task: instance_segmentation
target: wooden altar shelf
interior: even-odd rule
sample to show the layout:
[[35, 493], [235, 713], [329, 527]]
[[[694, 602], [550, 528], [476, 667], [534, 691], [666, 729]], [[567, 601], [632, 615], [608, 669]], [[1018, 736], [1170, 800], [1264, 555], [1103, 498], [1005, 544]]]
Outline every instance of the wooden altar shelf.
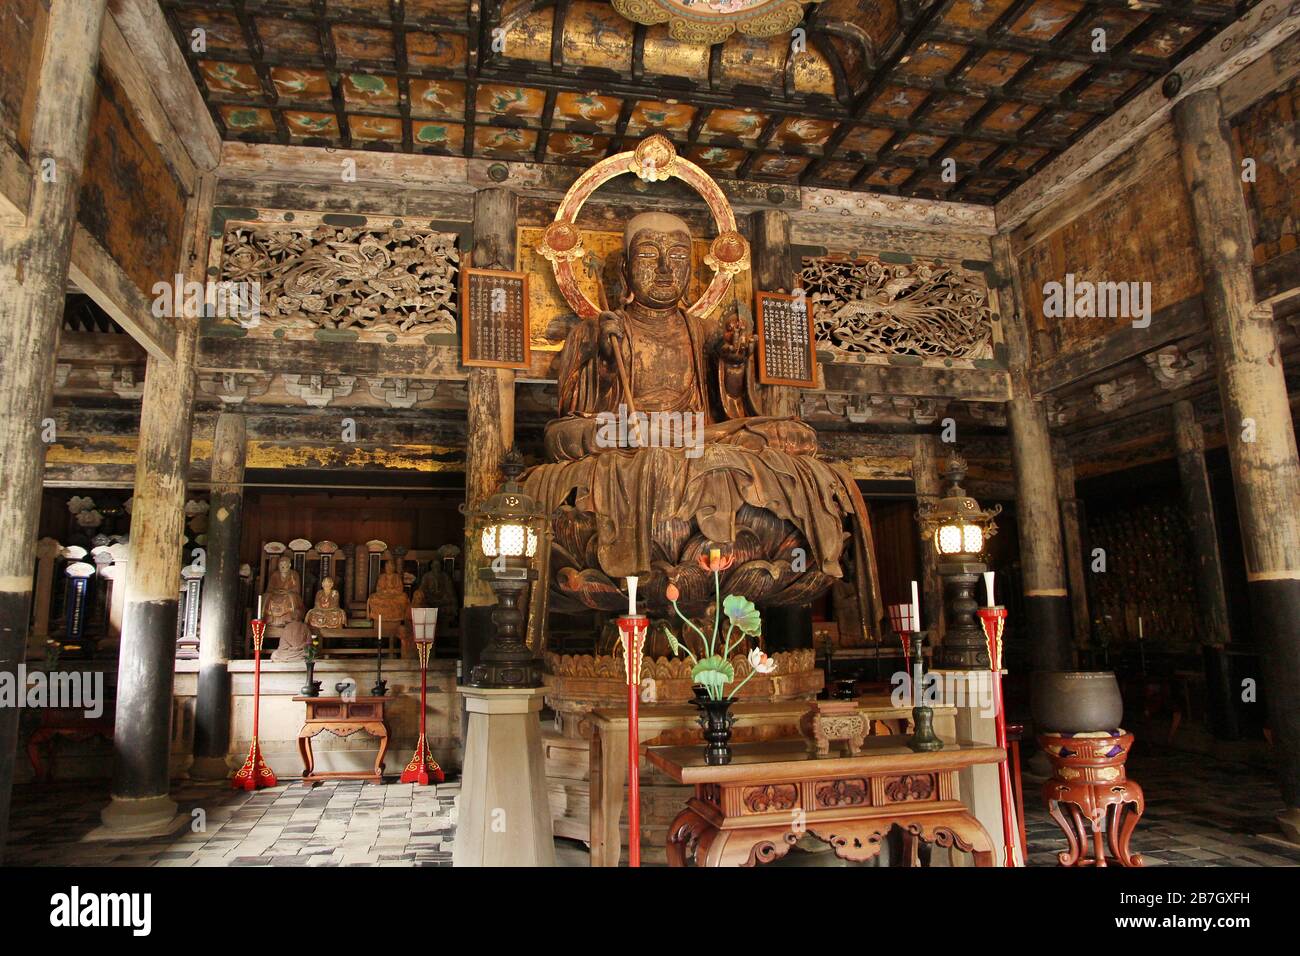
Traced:
[[[587, 832], [593, 867], [618, 866], [621, 848], [620, 820], [626, 800], [628, 720], [626, 707], [595, 710], [590, 715], [589, 828]], [[772, 703], [744, 702], [733, 705], [733, 741], [780, 741], [796, 747], [802, 739], [798, 723], [811, 707], [810, 701], [796, 700]], [[639, 733], [641, 745], [647, 754], [654, 745], [702, 744], [698, 722], [699, 711], [691, 704], [646, 704], [639, 711]], [[859, 708], [871, 720], [873, 735], [897, 735], [909, 731], [911, 709], [894, 707], [886, 694], [859, 697]], [[936, 729], [945, 740], [953, 736], [954, 707], [939, 707], [935, 711]], [[653, 826], [653, 818], [648, 816], [644, 825], [647, 830]]]
[[949, 743], [940, 751], [916, 753], [901, 738], [869, 738], [858, 757], [812, 757], [803, 741], [736, 745], [730, 765], [706, 766], [702, 747], [649, 748], [646, 759], [681, 783], [695, 785], [695, 794], [669, 829], [667, 852], [670, 866], [686, 866], [689, 859], [702, 866], [748, 866], [780, 859], [806, 834], [830, 845], [838, 858], [859, 863], [876, 858], [891, 827], [902, 827], [908, 847], [904, 862], [909, 865], [917, 839], [972, 853], [977, 867], [994, 867], [994, 851], [989, 835], [957, 796], [957, 773], [963, 768], [1002, 761], [1006, 753], [1000, 748], [968, 743]]

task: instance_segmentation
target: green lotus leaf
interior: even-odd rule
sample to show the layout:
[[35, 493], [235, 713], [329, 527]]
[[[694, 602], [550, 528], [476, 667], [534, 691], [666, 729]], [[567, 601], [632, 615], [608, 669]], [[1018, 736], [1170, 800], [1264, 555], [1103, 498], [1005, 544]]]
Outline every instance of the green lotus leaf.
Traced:
[[725, 597], [723, 603], [723, 610], [730, 622], [748, 636], [758, 636], [761, 632], [761, 614], [751, 601], [743, 596], [733, 594]]
[[710, 698], [717, 699], [722, 697], [725, 685], [734, 680], [734, 669], [731, 663], [719, 656], [716, 655], [700, 659], [692, 669], [691, 676], [693, 681], [704, 686], [708, 692]]

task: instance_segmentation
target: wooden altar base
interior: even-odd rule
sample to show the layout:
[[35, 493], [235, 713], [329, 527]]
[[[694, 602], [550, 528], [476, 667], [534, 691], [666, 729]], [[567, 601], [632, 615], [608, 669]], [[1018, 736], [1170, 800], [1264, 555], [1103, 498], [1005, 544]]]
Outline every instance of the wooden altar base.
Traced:
[[949, 743], [940, 751], [914, 752], [901, 737], [868, 738], [859, 756], [813, 756], [801, 740], [735, 745], [731, 764], [706, 766], [701, 747], [649, 748], [646, 759], [679, 782], [694, 785], [694, 794], [670, 826], [665, 850], [670, 866], [685, 866], [689, 860], [710, 867], [748, 866], [780, 859], [806, 834], [828, 844], [839, 859], [860, 863], [876, 858], [890, 829], [899, 826], [912, 846], [919, 840], [972, 853], [976, 867], [994, 867], [993, 844], [987, 832], [957, 796], [957, 771], [977, 764], [995, 764], [1006, 757], [1001, 748], [969, 743]]

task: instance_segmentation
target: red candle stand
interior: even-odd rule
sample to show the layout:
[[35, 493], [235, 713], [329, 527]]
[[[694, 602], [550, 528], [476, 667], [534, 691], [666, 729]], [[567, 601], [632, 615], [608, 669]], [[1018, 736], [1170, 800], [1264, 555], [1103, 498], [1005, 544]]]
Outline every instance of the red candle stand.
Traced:
[[[1004, 606], [979, 607], [978, 611], [988, 644], [995, 712], [996, 740], [997, 746], [1006, 751], [1008, 746], [1002, 687], [1002, 640], [1007, 612]], [[1014, 793], [1012, 788], [1008, 758], [1004, 755], [999, 765], [999, 778], [1005, 849], [1005, 866], [1023, 866], [1023, 847], [1019, 846], [1017, 839], [1018, 832], [1014, 816]]]
[[254, 701], [252, 739], [249, 752], [243, 765], [232, 777], [232, 788], [250, 790], [277, 786], [277, 778], [263, 759], [258, 738], [260, 706], [260, 662], [266, 625], [264, 620], [255, 619], [250, 622], [252, 632], [254, 652]]
[[639, 615], [624, 615], [617, 619], [624, 659], [628, 693], [629, 736], [628, 742], [629, 832], [629, 864], [633, 867], [640, 867], [640, 806], [639, 783], [639, 720], [638, 711], [641, 670], [649, 621], [648, 617]]
[[[432, 756], [427, 743], [426, 730], [427, 713], [426, 706], [428, 662], [434, 645], [433, 632], [436, 621], [436, 609], [421, 609], [412, 609], [413, 621], [417, 635], [414, 642], [417, 650], [421, 674], [420, 731], [415, 754], [402, 772], [400, 783], [416, 783], [422, 786], [442, 782], [445, 778], [444, 772]], [[433, 615], [420, 614], [431, 610]]]

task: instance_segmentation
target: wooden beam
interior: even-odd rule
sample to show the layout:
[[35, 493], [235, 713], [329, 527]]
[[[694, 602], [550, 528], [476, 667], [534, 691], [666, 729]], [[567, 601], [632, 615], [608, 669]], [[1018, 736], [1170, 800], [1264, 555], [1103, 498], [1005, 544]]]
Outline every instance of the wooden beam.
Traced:
[[1008, 371], [995, 369], [965, 369], [912, 365], [852, 365], [822, 363], [821, 367], [825, 391], [859, 394], [876, 394], [937, 397], [967, 401], [1002, 403], [1010, 399], [1010, 377]]
[[0, 226], [22, 226], [26, 221], [32, 183], [30, 168], [27, 163], [10, 143], [6, 137], [0, 136]]
[[163, 158], [186, 192], [191, 192], [197, 175], [193, 161], [184, 147], [185, 140], [173, 126], [155, 94], [156, 87], [151, 74], [135, 57], [112, 18], [105, 19], [101, 40], [101, 63], [117, 78], [150, 137], [158, 147]]
[[82, 226], [77, 226], [73, 239], [69, 277], [78, 288], [96, 302], [126, 332], [152, 356], [170, 362], [175, 354], [176, 330], [173, 322], [166, 318], [154, 315], [151, 300], [140, 290], [102, 246]]
[[[110, 0], [111, 21], [140, 66], [140, 81], [146, 83], [156, 97], [173, 129], [173, 136], [184, 147], [195, 167], [203, 171], [214, 169], [220, 160], [221, 139], [216, 127], [156, 0]], [[118, 71], [124, 83], [127, 79]]]
[[1160, 83], [1152, 85], [1094, 128], [1032, 178], [996, 205], [997, 220], [1001, 228], [1015, 228], [1035, 213], [1054, 203], [1061, 193], [1103, 167], [1130, 148], [1168, 116], [1174, 105], [1196, 91], [1215, 87], [1248, 66], [1300, 28], [1300, 5], [1258, 4], [1176, 67], [1181, 83], [1178, 94], [1167, 98]]

